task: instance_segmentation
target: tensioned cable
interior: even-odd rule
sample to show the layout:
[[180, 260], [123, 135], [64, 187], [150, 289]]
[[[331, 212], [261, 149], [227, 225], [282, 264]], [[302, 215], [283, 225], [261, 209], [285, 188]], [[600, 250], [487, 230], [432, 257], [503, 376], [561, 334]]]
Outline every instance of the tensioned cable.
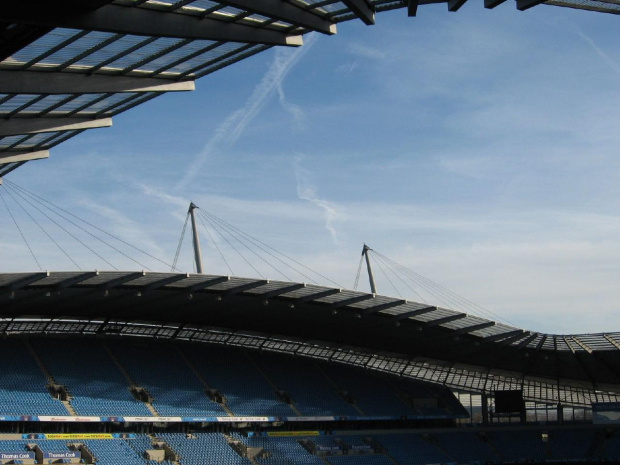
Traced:
[[61, 251], [79, 270], [82, 270], [80, 266], [73, 259], [57, 242], [43, 227], [26, 209], [13, 195], [10, 190], [7, 190], [7, 193], [13, 200], [26, 214], [41, 230]]
[[[220, 235], [239, 256], [262, 278], [265, 279], [263, 275], [255, 268], [239, 250], [223, 235], [220, 232]], [[205, 218], [214, 229], [217, 230], [217, 228], [215, 227]], [[201, 216], [199, 214], [199, 218], [202, 222]], [[204, 224], [203, 222], [203, 226], [204, 228]]]
[[422, 287], [435, 298], [447, 307], [455, 309], [460, 309], [463, 307], [472, 312], [476, 312], [478, 311], [467, 304], [460, 303], [452, 296], [450, 291], [420, 275], [396, 263], [384, 256], [382, 256], [384, 260], [388, 260], [393, 263], [393, 266], [400, 266], [400, 271]]
[[[513, 325], [503, 318], [483, 308], [472, 302], [426, 278], [423, 276], [409, 270], [412, 273], [416, 276], [418, 280], [435, 289], [435, 291], [440, 293], [447, 299], [453, 302], [457, 309], [460, 307], [471, 311], [472, 313], [483, 314], [485, 318], [490, 318], [495, 320], [499, 319], [509, 324]], [[429, 292], [431, 292], [429, 288]]]
[[[377, 259], [382, 258], [390, 263], [401, 272], [420, 285], [428, 292], [440, 300], [442, 297], [451, 302], [448, 305], [459, 307], [460, 306], [452, 295], [450, 291], [405, 267], [382, 255], [377, 253]], [[443, 304], [448, 302], [442, 300]], [[471, 306], [467, 305], [465, 306], [469, 307]]]
[[[288, 260], [305, 269], [340, 288], [342, 287], [341, 285], [323, 275], [274, 248], [262, 241], [219, 218], [214, 215], [207, 212], [201, 212], [208, 215], [222, 224], [238, 232], [250, 240], [254, 241]], [[301, 275], [308, 278], [311, 282], [316, 283], [316, 282], [295, 268], [278, 258], [274, 257]]]
[[[172, 266], [168, 263], [137, 247], [110, 233], [96, 226], [47, 200], [8, 180], [3, 181], [22, 191], [28, 195], [46, 203], [78, 220], [102, 233], [107, 235], [129, 247], [169, 267]], [[138, 262], [126, 256], [131, 260], [139, 264]], [[175, 267], [175, 271], [181, 271]], [[105, 242], [100, 239], [100, 241]]]
[[45, 213], [39, 209], [36, 205], [34, 205], [26, 198], [22, 197], [22, 199], [46, 217], [55, 224], [66, 233], [83, 246], [88, 250], [106, 263], [115, 270], [118, 269], [107, 260], [78, 238], [57, 222]]
[[412, 279], [424, 282], [427, 286], [436, 288], [436, 292], [441, 292], [455, 301], [460, 301], [462, 305], [478, 312], [486, 314], [486, 318], [490, 317], [495, 320], [501, 320], [509, 325], [516, 326], [504, 318], [455, 293], [449, 290], [418, 273], [415, 272], [389, 258], [382, 255], [375, 251], [372, 251], [376, 254], [379, 255], [406, 274]]
[[[305, 275], [294, 268], [293, 267], [267, 251], [255, 242], [250, 239], [248, 239], [249, 235], [220, 219], [214, 215], [210, 214], [207, 212], [201, 212], [211, 221], [216, 223], [224, 230], [238, 241], [241, 242], [240, 237], [246, 240], [251, 244], [281, 263], [315, 283], [315, 281], [311, 278]], [[255, 251], [254, 253], [266, 263], [289, 281], [291, 281], [291, 278], [271, 264], [263, 257], [260, 257]]]
[[216, 241], [211, 234], [210, 230], [204, 224], [201, 218], [199, 217], [200, 220], [203, 227], [207, 232], [211, 241], [214, 245], [220, 256], [226, 265], [232, 277], [234, 273], [228, 262], [223, 254], [220, 249]]
[[398, 296], [402, 299], [402, 296], [385, 271], [381, 265], [382, 264], [378, 261], [374, 262], [376, 263], [378, 267], [390, 284]]
[[363, 254], [362, 254], [360, 258], [360, 262], [359, 263], [355, 280], [353, 287], [353, 290], [357, 290], [357, 289], [359, 282], [361, 271], [361, 269], [364, 257]]
[[232, 237], [236, 240], [247, 249], [263, 262], [274, 270], [281, 275], [288, 281], [292, 280], [285, 274], [259, 254], [244, 242], [236, 235], [229, 231], [227, 231], [230, 235]]
[[[412, 286], [397, 273], [396, 274], [396, 270], [386, 262], [383, 262], [392, 274], [400, 281], [422, 301], [423, 303], [427, 303], [423, 296], [416, 291]], [[375, 257], [378, 261], [382, 261], [381, 257], [375, 254], [374, 259]]]
[[0, 192], [0, 199], [1, 197], [4, 204], [19, 232], [37, 265], [41, 271], [43, 270], [35, 255], [33, 251], [20, 228], [11, 211], [1, 191]]
[[186, 230], [188, 222], [190, 216], [189, 212], [188, 212], [181, 234], [181, 236], [177, 247], [172, 266], [170, 271], [173, 272], [176, 267], [180, 252], [182, 244]]
[[[246, 239], [240, 230], [236, 231], [214, 216], [210, 215], [212, 221], [217, 222], [221, 228], [222, 228], [238, 241], [243, 244], [240, 238]], [[312, 282], [316, 284], [314, 280], [280, 259], [251, 240], [247, 241], [254, 246], [286, 266], [290, 268], [297, 273], [303, 276]], [[269, 266], [284, 277], [288, 282], [293, 280], [283, 272], [270, 263], [256, 252], [250, 249], [253, 253]], [[206, 218], [210, 218], [208, 214], [204, 213]], [[250, 248], [246, 245], [248, 249]]]

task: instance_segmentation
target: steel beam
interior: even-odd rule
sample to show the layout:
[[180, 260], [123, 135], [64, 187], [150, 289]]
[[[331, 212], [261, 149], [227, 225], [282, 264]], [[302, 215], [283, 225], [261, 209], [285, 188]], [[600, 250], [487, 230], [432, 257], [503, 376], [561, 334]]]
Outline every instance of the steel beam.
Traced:
[[381, 311], [403, 305], [407, 303], [407, 300], [395, 300], [395, 301], [382, 304], [362, 310], [365, 315], [371, 314], [374, 314]]
[[423, 314], [432, 312], [437, 310], [437, 306], [428, 306], [430, 307], [426, 307], [406, 312], [396, 315], [395, 316], [396, 320], [402, 320], [407, 319], [411, 317]]
[[485, 337], [481, 340], [484, 342], [494, 342], [511, 337], [524, 334], [524, 331], [520, 329], [516, 329], [518, 330], [509, 331], [502, 333]]
[[523, 11], [538, 5], [542, 3], [547, 0], [517, 0], [517, 9], [521, 11]]
[[231, 277], [223, 276], [224, 277], [219, 277], [208, 280], [191, 286], [183, 290], [191, 293], [203, 290], [221, 283], [229, 281]]
[[365, 0], [343, 0], [343, 3], [360, 19], [367, 25], [375, 25], [375, 8], [369, 1]]
[[160, 289], [165, 286], [185, 279], [190, 276], [187, 274], [176, 274], [171, 276], [170, 276], [149, 284], [144, 287], [144, 291], [152, 291]]
[[16, 152], [12, 151], [4, 152], [0, 152], [0, 165], [4, 164], [22, 162], [33, 160], [49, 158], [50, 154], [48, 150], [42, 150], [44, 151], [26, 152], [22, 151]]
[[65, 118], [38, 117], [34, 118], [22, 118], [0, 119], [0, 137], [16, 135], [65, 131], [74, 130], [79, 130], [108, 127], [112, 126], [112, 118], [93, 119], [87, 118]]
[[409, 17], [415, 17], [417, 13], [418, 4], [418, 0], [408, 0], [407, 5], [407, 12]]
[[0, 70], [0, 94], [81, 94], [155, 92], [192, 91], [196, 88], [193, 80], [176, 82], [164, 79], [124, 76], [116, 76], [99, 74], [89, 75], [67, 72], [28, 71], [10, 70]]
[[470, 333], [476, 331], [490, 327], [495, 325], [496, 323], [492, 321], [488, 321], [488, 322], [478, 324], [465, 327], [459, 329], [453, 330], [452, 335], [458, 335]]
[[53, 290], [60, 290], [72, 287], [82, 282], [97, 276], [100, 274], [96, 271], [92, 272], [85, 272], [73, 277], [65, 279], [53, 286]]
[[261, 295], [262, 298], [268, 299], [273, 297], [277, 297], [281, 295], [296, 291], [305, 287], [306, 284], [298, 283], [267, 292]]
[[354, 297], [337, 302], [332, 303], [330, 306], [332, 309], [336, 309], [347, 306], [364, 301], [373, 299], [375, 295], [371, 294], [365, 294], [360, 296]]
[[458, 313], [453, 315], [452, 315], [434, 320], [431, 320], [423, 323], [424, 327], [432, 327], [436, 326], [453, 321], [465, 318], [467, 317], [467, 314], [463, 313]]
[[34, 273], [26, 277], [8, 285], [7, 287], [9, 291], [14, 291], [19, 290], [45, 278], [50, 276], [50, 272], [41, 272], [39, 273]]
[[309, 295], [295, 299], [295, 304], [301, 304], [313, 301], [319, 299], [331, 296], [343, 291], [340, 289], [328, 289], [328, 290]]
[[336, 34], [337, 30], [336, 25], [320, 16], [300, 8], [293, 4], [280, 0], [263, 0], [259, 1], [253, 0], [224, 0], [224, 3], [241, 9], [286, 22], [308, 29], [330, 35]]
[[455, 12], [459, 10], [464, 4], [467, 0], [448, 0], [448, 10], [452, 12]]
[[[208, 18], [198, 18], [188, 15], [111, 4], [105, 5], [91, 12], [73, 14], [65, 9], [58, 9], [55, 2], [38, 3], [24, 0], [12, 2], [10, 7], [0, 8], [0, 21], [6, 21], [52, 27], [58, 27], [147, 36], [168, 37], [183, 39], [210, 40], [219, 40], [246, 43], [293, 46], [303, 45], [302, 35], [289, 35], [283, 32]], [[354, 4], [362, 1], [355, 0]]]
[[227, 290], [222, 292], [222, 294], [227, 296], [232, 295], [238, 294], [252, 289], [260, 287], [269, 283], [269, 280], [260, 280], [238, 286]]
[[505, 2], [507, 0], [484, 0], [484, 7], [488, 9], [490, 9], [494, 8], [499, 5]]
[[537, 338], [540, 334], [538, 333], [533, 333], [525, 339], [517, 344], [516, 347], [517, 349], [521, 349], [525, 347]]

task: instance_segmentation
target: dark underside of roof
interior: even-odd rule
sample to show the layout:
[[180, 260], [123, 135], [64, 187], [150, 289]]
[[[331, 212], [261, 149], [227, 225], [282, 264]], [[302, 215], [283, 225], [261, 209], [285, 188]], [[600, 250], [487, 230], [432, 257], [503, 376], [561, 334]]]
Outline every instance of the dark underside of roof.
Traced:
[[483, 370], [506, 371], [515, 375], [581, 382], [596, 389], [618, 390], [620, 386], [620, 350], [616, 347], [618, 334], [575, 335], [565, 336], [536, 333], [489, 322], [457, 327], [454, 321], [467, 321], [468, 315], [444, 309], [367, 294], [299, 284], [214, 276], [128, 273], [73, 273], [0, 274], [0, 318], [0, 330], [7, 335], [15, 319], [32, 318], [110, 322], [146, 322], [174, 327], [215, 327], [233, 331], [253, 332], [288, 340], [318, 341], [331, 347], [353, 346], [378, 353], [391, 353], [413, 358], [427, 358], [461, 366], [471, 366]]

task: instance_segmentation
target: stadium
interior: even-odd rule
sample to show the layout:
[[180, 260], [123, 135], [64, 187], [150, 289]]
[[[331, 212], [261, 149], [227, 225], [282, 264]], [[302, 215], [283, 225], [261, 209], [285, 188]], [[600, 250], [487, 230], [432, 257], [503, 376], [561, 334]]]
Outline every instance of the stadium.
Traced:
[[[532, 331], [436, 305], [316, 284], [207, 274], [199, 268], [197, 274], [136, 271], [17, 272], [0, 274], [0, 372], [0, 463], [179, 464], [381, 464], [618, 462], [620, 458], [620, 333], [558, 335]], [[338, 23], [357, 20], [372, 26], [378, 12], [400, 9], [411, 17], [429, 1], [365, 0], [321, 1], [89, 0], [21, 1], [1, 6], [2, 38], [0, 49], [0, 177], [11, 187], [8, 175], [26, 163], [50, 157], [50, 149], [87, 130], [110, 126], [114, 117], [164, 93], [194, 90], [194, 81], [273, 47], [301, 46], [307, 32], [335, 35]], [[519, 10], [546, 5], [618, 14], [620, 7], [615, 0], [516, 1]], [[465, 1], [448, 0], [447, 9], [456, 12]], [[485, 7], [494, 8], [502, 2], [485, 0]]]

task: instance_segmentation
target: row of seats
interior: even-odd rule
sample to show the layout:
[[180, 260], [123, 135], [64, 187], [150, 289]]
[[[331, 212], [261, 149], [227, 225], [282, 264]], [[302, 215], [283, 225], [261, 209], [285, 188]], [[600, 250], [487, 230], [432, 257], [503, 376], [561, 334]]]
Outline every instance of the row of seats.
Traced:
[[[213, 346], [181, 345], [130, 340], [110, 340], [106, 344], [96, 339], [66, 339], [34, 338], [29, 342], [56, 384], [64, 386], [70, 395], [69, 403], [78, 415], [99, 416], [148, 416], [154, 414], [146, 405], [135, 398], [129, 389], [132, 383], [144, 389], [157, 413], [162, 416], [183, 416], [190, 417], [235, 415], [240, 416], [399, 416], [424, 414], [410, 399], [424, 399], [421, 405], [444, 414], [460, 415], [466, 412], [450, 391], [442, 387], [390, 379], [350, 367], [319, 364], [310, 360], [277, 354]], [[0, 342], [0, 348], [6, 356], [0, 358], [0, 371], [7, 375], [0, 378], [0, 415], [68, 415], [67, 407], [47, 393], [46, 386], [50, 383], [23, 340], [5, 340]], [[215, 390], [226, 398], [226, 408], [211, 400], [207, 394], [208, 389]]]
[[[544, 438], [541, 430], [535, 429], [520, 430], [514, 429], [481, 433], [449, 430], [427, 434], [421, 433], [403, 433], [364, 435], [351, 435], [271, 437], [262, 436], [246, 437], [238, 433], [233, 433], [231, 439], [219, 433], [159, 433], [156, 438], [136, 433], [135, 438], [98, 440], [91, 439], [70, 441], [83, 443], [96, 458], [98, 465], [140, 465], [157, 463], [144, 458], [144, 451], [154, 448], [153, 441], [164, 441], [176, 455], [180, 465], [247, 465], [253, 462], [241, 456], [228, 444], [230, 440], [240, 441], [248, 447], [264, 451], [254, 459], [260, 464], [341, 465], [412, 465], [485, 462], [486, 463], [564, 461], [617, 461], [619, 457], [615, 455], [620, 447], [620, 434], [610, 435], [607, 431], [585, 428], [553, 430]], [[42, 450], [52, 452], [68, 451], [69, 441], [63, 440], [0, 440], [0, 452], [25, 451], [28, 444], [36, 443]], [[318, 457], [302, 445], [302, 441], [310, 441], [317, 445], [338, 445], [349, 454]], [[373, 454], [354, 454], [356, 446], [369, 446], [377, 452]], [[165, 461], [162, 465], [172, 465], [171, 461]]]

